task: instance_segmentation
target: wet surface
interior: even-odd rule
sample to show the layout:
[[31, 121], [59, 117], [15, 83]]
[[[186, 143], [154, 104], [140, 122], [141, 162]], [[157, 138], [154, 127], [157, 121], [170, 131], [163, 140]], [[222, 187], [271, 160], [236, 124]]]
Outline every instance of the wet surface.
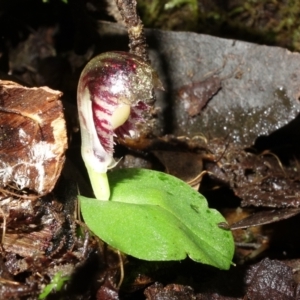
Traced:
[[[154, 30], [148, 32], [148, 38], [152, 63], [154, 67], [158, 72], [167, 93], [157, 93], [158, 100], [157, 105], [162, 108], [165, 119], [161, 119], [160, 128], [164, 128], [166, 133], [191, 137], [201, 133], [208, 137], [217, 137], [228, 138], [232, 141], [246, 145], [251, 145], [257, 137], [269, 134], [285, 125], [296, 117], [300, 111], [300, 79], [298, 75], [300, 68], [300, 54], [290, 52], [284, 48], [263, 46], [239, 41], [220, 39], [214, 37], [192, 33], [170, 32]], [[184, 89], [186, 102], [190, 94], [190, 102], [194, 103], [195, 88], [200, 84], [209, 86], [214, 80], [216, 75], [218, 79], [210, 90], [209, 95], [198, 94], [199, 106], [193, 113], [186, 112], [186, 105], [182, 98], [182, 89]], [[123, 29], [117, 25], [101, 23], [99, 30], [102, 36], [108, 39], [112, 36], [123, 36], [125, 33]]]

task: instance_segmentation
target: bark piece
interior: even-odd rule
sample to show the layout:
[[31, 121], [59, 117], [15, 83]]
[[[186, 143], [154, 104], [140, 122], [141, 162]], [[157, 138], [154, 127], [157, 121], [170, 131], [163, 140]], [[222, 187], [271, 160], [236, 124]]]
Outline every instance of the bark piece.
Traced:
[[61, 172], [62, 167], [65, 160], [65, 152], [67, 148], [67, 143], [66, 126], [63, 114], [63, 108], [60, 99], [62, 93], [58, 91], [54, 91], [47, 87], [33, 88], [27, 88], [13, 82], [0, 80], [0, 187], [4, 187], [10, 184], [21, 190], [26, 188], [34, 191], [41, 195], [49, 193], [53, 188]]

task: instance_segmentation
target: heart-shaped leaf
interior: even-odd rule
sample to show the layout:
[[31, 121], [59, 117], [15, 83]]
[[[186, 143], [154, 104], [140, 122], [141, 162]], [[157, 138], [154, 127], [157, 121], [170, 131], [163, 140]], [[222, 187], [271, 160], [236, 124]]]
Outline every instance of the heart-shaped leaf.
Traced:
[[109, 180], [112, 192], [110, 201], [101, 201], [80, 196], [82, 215], [89, 228], [105, 242], [127, 254], [146, 260], [182, 260], [187, 256], [196, 261], [223, 269], [229, 269], [234, 251], [234, 244], [231, 232], [218, 227], [218, 223], [225, 221], [221, 214], [216, 210], [208, 208], [206, 199], [181, 180], [167, 174], [151, 170], [137, 169], [122, 169], [108, 173]]

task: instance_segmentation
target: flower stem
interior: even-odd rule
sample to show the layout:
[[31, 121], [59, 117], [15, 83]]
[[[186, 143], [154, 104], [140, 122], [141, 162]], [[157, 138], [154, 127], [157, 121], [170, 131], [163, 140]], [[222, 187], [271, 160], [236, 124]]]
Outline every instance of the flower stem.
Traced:
[[96, 199], [105, 201], [109, 200], [110, 196], [110, 189], [108, 179], [107, 177], [107, 173], [101, 173], [97, 172], [91, 167], [86, 165], [86, 166], [91, 183]]

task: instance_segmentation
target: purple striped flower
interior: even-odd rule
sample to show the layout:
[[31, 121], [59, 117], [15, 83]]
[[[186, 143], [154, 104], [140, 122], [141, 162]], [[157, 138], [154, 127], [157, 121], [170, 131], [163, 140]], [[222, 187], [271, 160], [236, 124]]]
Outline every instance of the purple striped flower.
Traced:
[[126, 52], [109, 52], [100, 55], [92, 59], [86, 66], [82, 72], [79, 82], [77, 95], [80, 126], [81, 130], [82, 144], [81, 150], [83, 159], [89, 172], [89, 174], [96, 197], [107, 198], [102, 200], [106, 200], [110, 197], [100, 195], [100, 191], [96, 192], [99, 187], [99, 183], [93, 181], [91, 174], [106, 174], [107, 169], [114, 167], [116, 163], [113, 157], [114, 135], [121, 137], [129, 136], [133, 138], [136, 134], [136, 127], [138, 123], [143, 123], [153, 101], [153, 86], [157, 77], [150, 65], [146, 63], [139, 57]]

